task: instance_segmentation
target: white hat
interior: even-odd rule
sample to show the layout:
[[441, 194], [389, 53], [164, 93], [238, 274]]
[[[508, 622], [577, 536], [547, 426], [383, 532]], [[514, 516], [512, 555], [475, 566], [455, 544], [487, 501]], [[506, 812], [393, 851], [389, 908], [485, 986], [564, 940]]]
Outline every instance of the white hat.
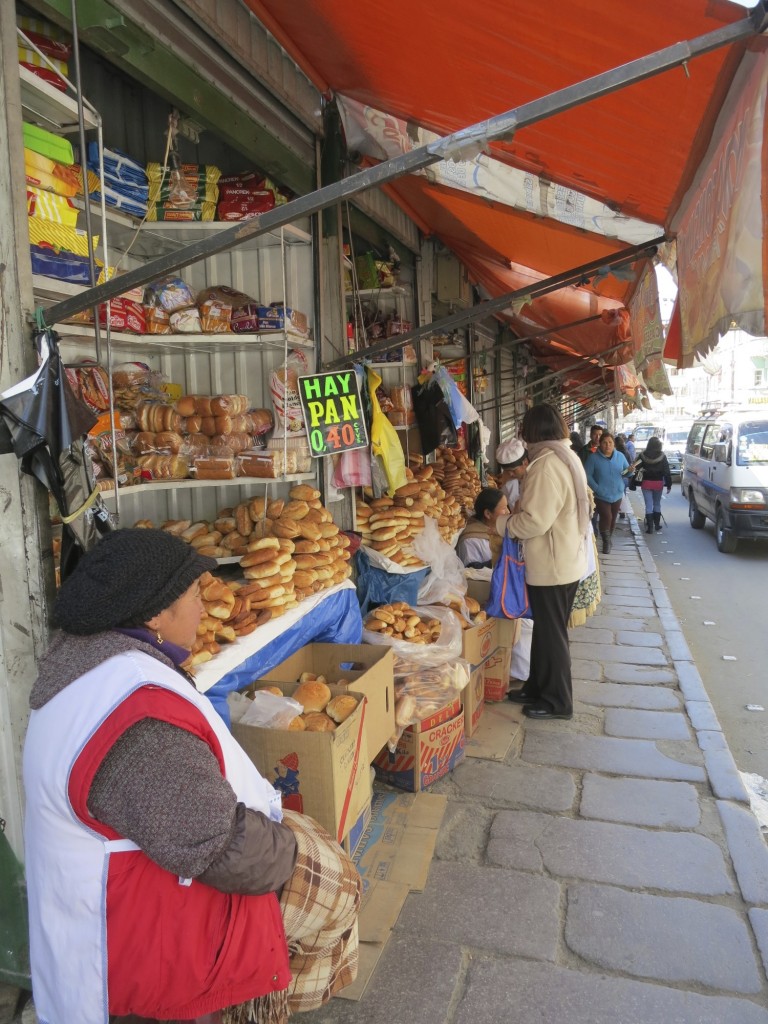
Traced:
[[496, 460], [499, 465], [509, 465], [517, 463], [527, 456], [527, 451], [522, 441], [518, 439], [510, 439], [499, 445], [496, 449]]

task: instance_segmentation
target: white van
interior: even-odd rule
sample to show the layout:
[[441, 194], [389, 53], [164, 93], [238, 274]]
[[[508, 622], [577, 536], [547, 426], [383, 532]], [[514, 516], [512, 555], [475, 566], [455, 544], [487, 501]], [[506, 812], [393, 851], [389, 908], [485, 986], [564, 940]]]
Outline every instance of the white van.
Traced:
[[690, 430], [685, 453], [681, 487], [689, 505], [689, 520], [693, 529], [702, 529], [707, 518], [714, 522], [718, 550], [725, 553], [733, 553], [740, 539], [768, 539], [768, 412], [757, 409], [743, 412], [724, 412], [715, 416], [696, 420]]

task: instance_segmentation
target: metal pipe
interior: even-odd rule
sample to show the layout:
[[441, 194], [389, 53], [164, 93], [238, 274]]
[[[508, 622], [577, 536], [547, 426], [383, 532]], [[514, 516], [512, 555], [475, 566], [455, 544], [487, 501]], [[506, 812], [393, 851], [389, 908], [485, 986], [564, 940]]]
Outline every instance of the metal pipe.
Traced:
[[119, 294], [276, 229], [370, 188], [382, 185], [446, 159], [460, 160], [486, 147], [490, 141], [508, 139], [523, 128], [676, 67], [687, 64], [694, 58], [762, 32], [768, 22], [768, 0], [762, 0], [745, 19], [690, 40], [677, 43], [473, 125], [327, 186], [246, 221], [237, 223], [208, 239], [193, 243], [123, 275], [120, 282], [110, 281], [50, 307], [49, 316], [54, 323]]

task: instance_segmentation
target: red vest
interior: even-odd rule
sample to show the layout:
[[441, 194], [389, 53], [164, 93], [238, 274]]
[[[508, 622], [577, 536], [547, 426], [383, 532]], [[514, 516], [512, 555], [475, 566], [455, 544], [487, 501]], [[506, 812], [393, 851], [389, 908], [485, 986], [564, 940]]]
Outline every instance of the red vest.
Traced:
[[[276, 895], [228, 895], [196, 881], [185, 883], [153, 862], [140, 850], [109, 857], [106, 895], [107, 969], [110, 1014], [139, 1016], [164, 1020], [190, 1019], [288, 987], [291, 977], [282, 917]], [[224, 758], [219, 740], [205, 718], [192, 704], [171, 692], [144, 686], [122, 701], [90, 739], [75, 762], [69, 781], [69, 795], [74, 811], [83, 823], [109, 840], [121, 838], [116, 832], [92, 818], [85, 803], [94, 777], [107, 752], [122, 733], [142, 718], [151, 717], [170, 722], [205, 740], [217, 759], [224, 775]]]

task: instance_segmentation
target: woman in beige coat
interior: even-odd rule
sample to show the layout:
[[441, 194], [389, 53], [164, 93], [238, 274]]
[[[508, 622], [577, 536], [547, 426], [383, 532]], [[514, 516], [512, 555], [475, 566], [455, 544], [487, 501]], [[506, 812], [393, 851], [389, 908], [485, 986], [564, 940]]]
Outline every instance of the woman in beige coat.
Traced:
[[522, 690], [508, 695], [511, 701], [525, 705], [524, 714], [533, 719], [571, 719], [573, 710], [571, 668], [567, 623], [579, 580], [585, 575], [587, 564], [585, 538], [591, 517], [585, 472], [581, 462], [571, 449], [568, 428], [559, 411], [543, 403], [527, 411], [522, 424], [522, 436], [528, 448], [529, 464], [523, 483], [521, 498], [517, 508], [509, 517], [499, 517], [496, 521], [497, 532], [502, 536], [506, 533], [523, 541], [527, 586], [533, 621], [530, 675]]

